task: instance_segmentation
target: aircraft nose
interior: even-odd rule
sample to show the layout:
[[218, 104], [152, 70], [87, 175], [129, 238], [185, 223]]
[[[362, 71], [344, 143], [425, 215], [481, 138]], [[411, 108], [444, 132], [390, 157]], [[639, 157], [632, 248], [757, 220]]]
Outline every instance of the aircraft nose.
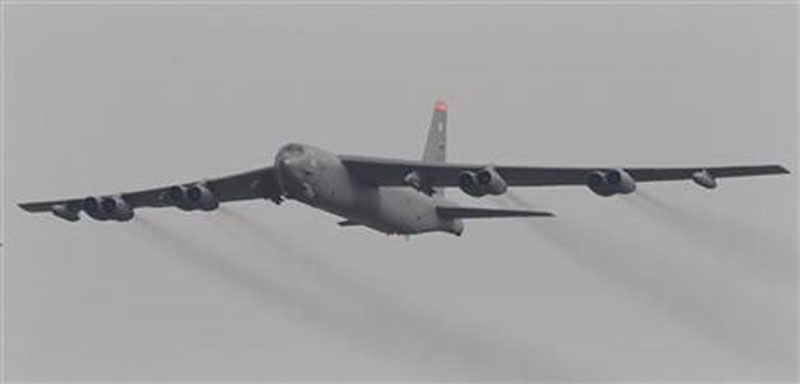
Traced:
[[303, 179], [303, 170], [308, 167], [309, 157], [308, 151], [301, 145], [297, 144], [288, 144], [282, 148], [276, 156], [275, 163], [279, 176], [283, 178], [286, 182], [293, 180], [299, 180]]
[[278, 161], [279, 171], [285, 175], [292, 175], [296, 173], [294, 169], [296, 164], [295, 160], [288, 156], [282, 156]]
[[303, 159], [296, 155], [289, 153], [284, 153], [279, 156], [276, 163], [279, 173], [285, 177], [294, 179], [299, 177], [301, 175], [301, 171], [303, 167]]

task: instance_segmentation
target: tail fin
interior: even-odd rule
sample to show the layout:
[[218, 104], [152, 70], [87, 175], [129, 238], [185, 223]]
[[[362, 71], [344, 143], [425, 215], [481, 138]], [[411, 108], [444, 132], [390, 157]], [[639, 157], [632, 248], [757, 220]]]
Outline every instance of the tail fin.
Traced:
[[437, 100], [435, 105], [422, 159], [424, 162], [441, 163], [445, 162], [446, 158], [446, 134], [447, 120], [446, 103], [442, 100]]
[[[444, 163], [446, 159], [447, 106], [444, 100], [439, 100], [435, 101], [433, 113], [425, 147], [422, 158], [423, 162], [436, 163]], [[440, 196], [444, 196], [444, 190], [439, 188], [434, 188], [434, 195]]]

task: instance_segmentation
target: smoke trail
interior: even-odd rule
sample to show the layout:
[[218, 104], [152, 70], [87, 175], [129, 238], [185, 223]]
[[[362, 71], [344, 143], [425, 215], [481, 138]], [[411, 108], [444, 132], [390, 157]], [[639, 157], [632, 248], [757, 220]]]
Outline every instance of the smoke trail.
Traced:
[[233, 258], [232, 252], [219, 252], [208, 246], [203, 246], [195, 239], [179, 233], [174, 230], [139, 216], [131, 223], [130, 227], [136, 235], [165, 249], [167, 254], [189, 266], [206, 273], [210, 273], [218, 277], [229, 286], [237, 288], [242, 292], [261, 303], [278, 305], [288, 310], [291, 317], [317, 324], [324, 324], [326, 319], [316, 303], [310, 303], [297, 295], [292, 289], [285, 286], [280, 281], [240, 263]]
[[797, 251], [795, 242], [780, 238], [759, 228], [743, 224], [726, 221], [668, 201], [644, 191], [637, 191], [635, 195], [627, 196], [625, 201], [636, 207], [647, 216], [670, 229], [696, 246], [704, 249], [724, 263], [733, 264], [753, 275], [758, 275], [773, 283], [777, 279], [784, 283], [796, 284], [796, 259]]
[[645, 247], [623, 238], [619, 238], [605, 229], [578, 221], [562, 215], [550, 222], [526, 221], [533, 235], [547, 242], [579, 265], [617, 285], [626, 293], [639, 298], [646, 304], [654, 307], [669, 316], [700, 331], [720, 344], [734, 349], [740, 354], [754, 357], [764, 362], [784, 361], [795, 354], [794, 342], [787, 342], [785, 331], [788, 327], [775, 314], [775, 310], [752, 298], [733, 282], [717, 279], [695, 268], [693, 263], [676, 250], [671, 250], [666, 247]]
[[[509, 190], [503, 196], [507, 197], [509, 200], [518, 206], [530, 210], [536, 210], [540, 209], [514, 192]], [[502, 203], [503, 202], [502, 198], [497, 200]]]
[[[135, 228], [139, 234], [165, 247], [170, 253], [199, 268], [218, 274], [229, 283], [242, 288], [261, 302], [278, 305], [294, 318], [332, 333], [345, 340], [406, 361], [413, 361], [430, 376], [452, 379], [559, 379], [564, 380], [581, 374], [575, 368], [564, 368], [564, 363], [526, 348], [482, 337], [424, 313], [382, 291], [373, 283], [367, 283], [327, 262], [274, 229], [228, 209], [223, 209], [218, 217], [227, 221], [218, 228], [227, 228], [227, 234], [245, 242], [249, 249], [244, 252], [251, 262], [237, 262], [225, 253], [214, 252], [211, 248], [198, 245], [195, 240], [144, 219]], [[260, 267], [251, 259], [260, 259], [270, 265]], [[307, 282], [313, 282], [319, 286], [311, 290]], [[281, 275], [268, 277], [270, 270]], [[293, 270], [294, 274], [286, 276], [288, 270]]]
[[[531, 351], [527, 348], [483, 337], [442, 319], [438, 319], [409, 305], [362, 276], [357, 276], [325, 260], [324, 255], [315, 254], [277, 230], [238, 212], [225, 209], [220, 216], [229, 220], [235, 230], [228, 233], [242, 235], [256, 242], [261, 241], [260, 249], [272, 246], [281, 249], [274, 256], [298, 267], [303, 272], [295, 278], [314, 281], [320, 286], [316, 294], [336, 302], [336, 308], [359, 332], [367, 332], [367, 336], [385, 352], [398, 353], [407, 357], [413, 356], [423, 364], [442, 365], [456, 369], [452, 372], [470, 372], [465, 378], [474, 379], [483, 377], [493, 379], [569, 378], [580, 374], [576, 368], [564, 369], [563, 363], [541, 353]], [[442, 371], [441, 367], [434, 367], [433, 371]]]

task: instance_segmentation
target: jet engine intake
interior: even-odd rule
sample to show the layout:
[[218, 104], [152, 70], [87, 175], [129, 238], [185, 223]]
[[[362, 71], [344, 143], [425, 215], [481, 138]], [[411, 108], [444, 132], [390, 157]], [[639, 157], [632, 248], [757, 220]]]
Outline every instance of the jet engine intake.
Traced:
[[130, 221], [134, 216], [134, 212], [132, 207], [119, 195], [107, 196], [102, 198], [100, 202], [100, 210], [103, 216], [116, 221]]
[[219, 207], [219, 203], [216, 197], [208, 188], [205, 184], [201, 183], [189, 187], [186, 191], [186, 196], [192, 207], [195, 207], [205, 211], [210, 211]]
[[102, 199], [98, 197], [89, 196], [85, 198], [82, 205], [83, 211], [87, 213], [91, 217], [96, 220], [104, 221], [109, 219], [108, 215], [101, 208]]
[[489, 194], [496, 195], [500, 195], [506, 192], [508, 187], [506, 182], [499, 174], [494, 167], [486, 167], [476, 172], [467, 170], [460, 173], [458, 179], [458, 183], [461, 190], [467, 194], [476, 197], [481, 197]]
[[489, 194], [496, 195], [500, 195], [506, 192], [508, 187], [506, 182], [499, 174], [494, 167], [489, 166], [477, 172], [476, 177], [479, 185]]
[[199, 209], [206, 211], [214, 210], [219, 207], [219, 202], [217, 198], [204, 183], [199, 183], [189, 186], [178, 185], [170, 187], [166, 192], [165, 197], [169, 203], [183, 210], [188, 211]]
[[181, 185], [176, 185], [169, 188], [166, 192], [164, 197], [167, 202], [172, 205], [176, 206], [182, 210], [189, 211], [194, 209], [189, 201], [188, 194], [188, 187]]
[[175, 205], [182, 205], [186, 199], [186, 187], [178, 185], [169, 188], [166, 192], [165, 197], [167, 201]]
[[481, 190], [478, 185], [477, 176], [474, 172], [470, 171], [462, 171], [459, 175], [458, 179], [459, 187], [463, 192], [471, 196], [478, 197], [485, 196], [486, 192]]
[[629, 194], [635, 191], [636, 187], [636, 183], [632, 176], [623, 169], [618, 168], [607, 171], [595, 171], [589, 174], [586, 183], [591, 191], [598, 195], [606, 197], [618, 194]]

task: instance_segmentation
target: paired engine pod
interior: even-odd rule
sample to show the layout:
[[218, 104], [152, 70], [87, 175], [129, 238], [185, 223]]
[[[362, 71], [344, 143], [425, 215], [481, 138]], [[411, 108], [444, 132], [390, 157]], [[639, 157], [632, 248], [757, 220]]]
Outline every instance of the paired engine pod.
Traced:
[[493, 166], [489, 166], [477, 171], [464, 171], [459, 174], [458, 183], [461, 190], [469, 195], [476, 197], [480, 197], [489, 194], [496, 195], [500, 195], [506, 192], [508, 187], [506, 182], [496, 170]]
[[218, 208], [219, 204], [217, 197], [214, 194], [204, 183], [198, 183], [187, 187], [180, 185], [172, 186], [166, 191], [165, 198], [171, 204], [183, 210], [188, 211], [198, 209], [209, 211]]
[[623, 169], [619, 168], [611, 170], [607, 173], [606, 178], [607, 182], [612, 186], [615, 193], [624, 194], [630, 194], [636, 190], [636, 184], [632, 176], [627, 172]]
[[134, 212], [132, 207], [119, 195], [109, 196], [101, 198], [100, 207], [104, 215], [111, 219], [118, 221], [130, 221], [134, 216]]
[[608, 187], [606, 177], [606, 173], [601, 171], [593, 171], [587, 178], [587, 185], [590, 190], [596, 194], [602, 196], [607, 197], [613, 195], [613, 193]]
[[181, 209], [187, 211], [193, 210], [194, 208], [190, 203], [188, 197], [188, 187], [181, 185], [176, 185], [167, 189], [164, 198], [168, 203]]
[[606, 197], [618, 194], [629, 194], [635, 191], [636, 187], [635, 181], [631, 175], [623, 169], [618, 168], [607, 171], [595, 171], [590, 173], [587, 178], [586, 183], [590, 190], [598, 195]]
[[496, 195], [500, 195], [506, 192], [508, 188], [507, 182], [503, 179], [493, 166], [489, 166], [477, 172], [476, 176], [478, 184], [489, 194]]
[[97, 197], [91, 196], [85, 198], [82, 205], [83, 211], [87, 213], [91, 217], [96, 220], [103, 221], [110, 219], [101, 209], [101, 199]]
[[187, 188], [183, 186], [177, 185], [169, 188], [166, 192], [164, 198], [170, 203], [174, 205], [179, 206], [183, 205], [186, 199], [186, 192]]
[[477, 175], [471, 171], [464, 171], [459, 174], [458, 180], [459, 188], [465, 193], [471, 196], [476, 197], [481, 197], [487, 194], [478, 187]]
[[[104, 221], [108, 220], [123, 221], [130, 221], [134, 216], [134, 212], [132, 207], [118, 194], [113, 196], [97, 197], [88, 197], [83, 200], [82, 209], [91, 217], [96, 220]], [[66, 212], [73, 212], [77, 217], [77, 211], [73, 208], [65, 207]], [[54, 207], [54, 213], [59, 214], [64, 213], [63, 211], [56, 213]]]
[[205, 184], [200, 183], [189, 187], [186, 191], [186, 196], [192, 207], [195, 207], [205, 211], [209, 211], [218, 208], [219, 204], [218, 200], [215, 195], [211, 192]]

